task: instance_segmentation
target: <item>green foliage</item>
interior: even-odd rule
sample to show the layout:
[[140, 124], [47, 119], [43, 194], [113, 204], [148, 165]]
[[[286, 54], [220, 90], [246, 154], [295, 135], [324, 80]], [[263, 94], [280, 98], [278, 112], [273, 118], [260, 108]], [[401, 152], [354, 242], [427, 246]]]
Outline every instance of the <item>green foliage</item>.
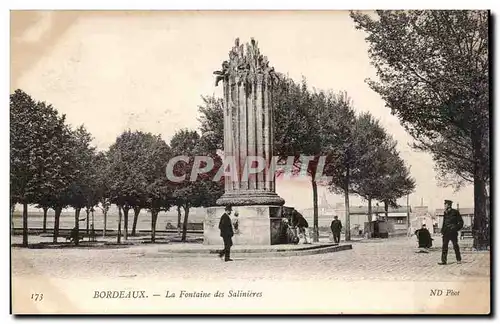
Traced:
[[331, 140], [327, 145], [325, 149], [328, 153], [330, 163], [326, 164], [325, 173], [332, 178], [329, 184], [329, 189], [334, 192], [340, 194], [348, 195], [352, 180], [352, 174], [357, 170], [359, 158], [357, 151], [360, 145], [356, 145], [356, 116], [352, 106], [351, 100], [346, 93], [339, 93], [335, 99], [331, 118], [327, 121], [331, 135]]
[[16, 202], [25, 203], [38, 203], [42, 200], [46, 201], [50, 200], [50, 205], [66, 206], [67, 202], [65, 195], [69, 184], [75, 177], [71, 167], [73, 161], [71, 135], [70, 131], [64, 123], [66, 118], [59, 115], [53, 107], [43, 102], [36, 102], [27, 94], [21, 90], [17, 90], [10, 97], [10, 126], [11, 186], [11, 195]]
[[76, 176], [70, 187], [70, 191], [69, 204], [75, 208], [82, 208], [86, 207], [91, 208], [98, 204], [98, 185], [96, 157], [95, 148], [91, 146], [92, 137], [82, 124], [73, 133], [73, 147], [74, 165]]
[[[204, 141], [196, 131], [185, 130], [181, 130], [173, 136], [170, 144], [173, 152], [173, 156], [178, 156], [183, 155], [189, 157], [189, 162], [178, 162], [174, 168], [174, 175], [179, 176], [186, 175], [185, 180], [181, 182], [172, 183], [174, 190], [173, 196], [177, 206], [188, 207], [203, 207], [214, 206], [216, 200], [223, 194], [223, 178], [218, 182], [212, 181], [222, 162], [221, 158], [213, 153], [212, 147], [204, 146], [211, 141]], [[190, 180], [193, 167], [195, 156], [208, 156], [214, 159], [214, 168], [209, 172], [203, 174], [199, 174], [195, 182]]]
[[133, 132], [129, 130], [122, 133], [110, 147], [107, 153], [107, 159], [109, 162], [108, 168], [109, 189], [111, 202], [118, 205], [131, 207], [145, 202], [147, 194], [146, 187], [148, 185], [145, 172], [149, 168], [147, 156], [148, 156], [146, 141], [153, 135], [137, 131]]
[[[369, 86], [383, 97], [387, 106], [400, 120], [402, 124], [417, 141], [416, 146], [433, 154], [438, 168], [445, 173], [453, 173], [459, 176], [462, 180], [469, 181], [473, 178], [473, 162], [467, 152], [473, 152], [473, 145], [481, 145], [483, 154], [480, 163], [487, 169], [489, 165], [489, 80], [488, 47], [488, 11], [441, 11], [427, 10], [425, 11], [377, 11], [378, 19], [373, 19], [367, 15], [353, 12], [350, 16], [354, 19], [357, 28], [366, 32], [370, 58], [377, 71], [379, 81], [368, 80]], [[480, 138], [473, 144], [472, 140], [473, 130], [481, 130]]]
[[162, 208], [169, 205], [164, 201], [158, 203], [159, 191], [162, 186], [161, 178], [165, 178], [164, 171], [170, 156], [170, 151], [168, 146], [159, 136], [139, 131], [133, 132], [129, 130], [121, 134], [117, 139], [115, 143], [111, 145], [107, 154], [108, 166], [107, 173], [109, 193], [111, 202], [121, 206], [132, 207]]
[[224, 121], [223, 100], [214, 96], [209, 97], [207, 96], [202, 96], [203, 101], [203, 105], [198, 107], [200, 115], [198, 119], [200, 123], [200, 130], [202, 134], [202, 137], [205, 142], [204, 146], [211, 151], [223, 150], [224, 132]]
[[[108, 166], [105, 177], [108, 181], [107, 190], [109, 194], [109, 201], [123, 207], [127, 210], [132, 207], [136, 211], [135, 218], [141, 208], [147, 208], [151, 213], [152, 235], [151, 239], [154, 243], [157, 216], [159, 212], [170, 208], [172, 201], [172, 191], [166, 179], [165, 170], [171, 154], [169, 147], [159, 135], [137, 131], [133, 132], [129, 130], [121, 134], [110, 148], [106, 156]], [[101, 199], [102, 209], [108, 208], [108, 199]], [[136, 218], [131, 232], [135, 233]]]
[[375, 199], [381, 201], [386, 201], [392, 206], [396, 206], [396, 200], [401, 197], [410, 193], [414, 190], [415, 184], [414, 180], [409, 175], [409, 170], [407, 169], [396, 148], [397, 143], [392, 138], [372, 115], [368, 113], [364, 113], [357, 117], [355, 131], [356, 131], [355, 142], [358, 154], [358, 165], [357, 169], [353, 174], [351, 185], [352, 192], [357, 194], [367, 200]]
[[273, 91], [272, 99], [274, 123], [274, 152], [281, 160], [285, 160], [290, 156], [294, 156], [297, 164], [300, 165], [299, 157], [302, 155], [314, 155], [318, 152], [320, 145], [316, 142], [319, 138], [316, 120], [311, 112], [312, 102], [313, 99], [307, 88], [307, 83], [305, 79], [299, 84], [295, 83], [292, 79], [283, 77]]

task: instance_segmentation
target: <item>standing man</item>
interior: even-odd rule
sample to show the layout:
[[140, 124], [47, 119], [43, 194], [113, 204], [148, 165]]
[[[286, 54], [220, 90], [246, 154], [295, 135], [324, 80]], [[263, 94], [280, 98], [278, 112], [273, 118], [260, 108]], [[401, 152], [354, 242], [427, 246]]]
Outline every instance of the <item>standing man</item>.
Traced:
[[337, 245], [340, 241], [340, 237], [342, 226], [341, 222], [342, 221], [338, 220], [338, 216], [334, 216], [334, 219], [331, 224], [331, 229], [333, 236], [334, 243], [337, 243]]
[[232, 212], [232, 208], [229, 204], [225, 209], [225, 213], [221, 216], [219, 224], [220, 235], [223, 239], [224, 245], [224, 249], [219, 252], [219, 257], [221, 258], [225, 255], [225, 261], [234, 261], [230, 257], [230, 249], [233, 244], [232, 242], [232, 238], [234, 234], [231, 220], [229, 216]]
[[448, 200], [445, 200], [445, 208], [443, 220], [443, 224], [441, 229], [441, 233], [443, 238], [442, 255], [440, 265], [447, 265], [447, 257], [449, 241], [452, 242], [456, 257], [457, 263], [460, 264], [461, 262], [461, 258], [460, 251], [458, 243], [458, 231], [462, 229], [464, 224], [463, 220], [460, 214], [457, 210], [452, 208], [452, 201]]

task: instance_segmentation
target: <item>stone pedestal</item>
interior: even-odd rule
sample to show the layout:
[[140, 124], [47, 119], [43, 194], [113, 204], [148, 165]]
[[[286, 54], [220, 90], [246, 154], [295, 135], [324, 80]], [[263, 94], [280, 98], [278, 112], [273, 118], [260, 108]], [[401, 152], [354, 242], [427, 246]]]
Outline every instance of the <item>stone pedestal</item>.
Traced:
[[[240, 207], [234, 207], [230, 217], [233, 223], [238, 218], [238, 227], [233, 237], [233, 245], [264, 245], [279, 244], [278, 240], [281, 221], [281, 207], [275, 206], [242, 206]], [[224, 212], [224, 206], [219, 207], [212, 207], [206, 208], [206, 216], [204, 222], [204, 244], [209, 245], [224, 245], [220, 235], [220, 231], [218, 227], [220, 218]], [[235, 212], [239, 212], [239, 216], [235, 218]]]

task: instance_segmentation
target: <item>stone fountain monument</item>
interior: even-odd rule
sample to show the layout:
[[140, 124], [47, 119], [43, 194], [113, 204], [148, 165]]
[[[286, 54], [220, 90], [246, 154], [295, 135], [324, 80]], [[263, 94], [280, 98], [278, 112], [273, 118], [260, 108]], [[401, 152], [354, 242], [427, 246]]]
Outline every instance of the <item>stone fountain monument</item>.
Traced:
[[[216, 87], [221, 80], [223, 84], [224, 108], [224, 162], [232, 161], [231, 176], [225, 176], [225, 193], [217, 202], [218, 207], [208, 207], [204, 225], [204, 243], [221, 245], [218, 226], [220, 217], [224, 212], [225, 206], [230, 205], [234, 207], [231, 217], [235, 221], [235, 212], [238, 212], [238, 228], [233, 238], [234, 244], [247, 245], [270, 245], [276, 243], [281, 220], [281, 211], [285, 201], [275, 193], [275, 177], [273, 165], [273, 119], [272, 92], [277, 76], [273, 68], [269, 66], [268, 59], [260, 53], [257, 43], [254, 39], [245, 46], [236, 39], [235, 45], [229, 53], [229, 60], [223, 62], [221, 71], [216, 71]], [[250, 168], [261, 171], [251, 174]]]

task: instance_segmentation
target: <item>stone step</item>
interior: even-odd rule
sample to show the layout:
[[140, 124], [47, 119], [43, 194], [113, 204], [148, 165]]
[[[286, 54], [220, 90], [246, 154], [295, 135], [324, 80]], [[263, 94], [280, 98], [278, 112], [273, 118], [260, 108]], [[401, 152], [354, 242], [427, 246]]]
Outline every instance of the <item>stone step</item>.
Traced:
[[[253, 258], [266, 257], [281, 257], [300, 256], [338, 252], [352, 249], [352, 245], [348, 244], [336, 245], [331, 244], [327, 245], [307, 246], [302, 246], [295, 248], [280, 249], [276, 248], [257, 248], [253, 249], [249, 248], [243, 248], [231, 250], [231, 257], [249, 257]], [[150, 258], [167, 258], [190, 257], [217, 257], [218, 249], [214, 248], [208, 249], [159, 249], [157, 253], [143, 253], [139, 256]]]

